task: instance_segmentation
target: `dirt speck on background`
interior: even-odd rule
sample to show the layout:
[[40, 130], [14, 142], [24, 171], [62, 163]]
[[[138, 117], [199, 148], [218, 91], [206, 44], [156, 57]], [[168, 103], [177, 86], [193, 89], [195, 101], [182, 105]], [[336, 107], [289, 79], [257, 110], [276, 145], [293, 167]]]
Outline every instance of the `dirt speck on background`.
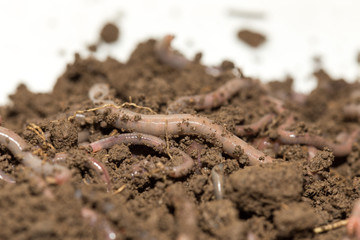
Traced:
[[101, 40], [107, 43], [112, 43], [118, 40], [120, 33], [119, 28], [113, 23], [108, 23], [104, 25], [100, 33]]
[[116, 42], [119, 39], [120, 35], [120, 30], [118, 26], [114, 23], [108, 22], [110, 23], [106, 23], [102, 28], [99, 34], [99, 38], [96, 43], [91, 44], [87, 46], [87, 49], [91, 52], [96, 52], [103, 42], [104, 43], [111, 44]]
[[245, 43], [254, 48], [256, 48], [265, 43], [266, 39], [265, 35], [262, 34], [248, 29], [242, 29], [244, 30], [240, 30], [237, 34], [238, 38]]
[[[333, 143], [342, 143], [358, 128], [359, 118], [347, 119], [342, 108], [348, 104], [359, 104], [360, 83], [348, 83], [341, 79], [334, 79], [322, 70], [317, 70], [318, 87], [308, 95], [299, 95], [293, 90], [291, 76], [282, 82], [277, 81], [266, 85], [260, 84], [257, 79], [245, 78], [253, 83], [249, 88], [240, 90], [221, 106], [204, 110], [195, 110], [190, 104], [180, 112], [205, 117], [227, 129], [231, 135], [237, 127], [244, 125], [248, 126], [270, 113], [273, 117], [271, 121], [249, 135], [241, 136], [242, 140], [267, 153], [276, 159], [273, 163], [249, 166], [249, 157], [241, 147], [233, 158], [223, 151], [222, 146], [211, 136], [193, 135], [189, 136], [175, 135], [160, 136], [171, 147], [177, 148], [190, 155], [194, 163], [188, 174], [179, 178], [174, 178], [167, 175], [165, 170], [182, 163], [182, 159], [170, 152], [161, 153], [148, 146], [120, 144], [95, 152], [90, 152], [87, 143], [127, 132], [132, 129], [116, 129], [111, 125], [118, 115], [102, 111], [83, 111], [97, 107], [89, 98], [89, 89], [96, 83], [108, 84], [110, 89], [108, 99], [119, 105], [126, 102], [132, 105], [150, 108], [158, 114], [167, 114], [167, 106], [180, 97], [212, 92], [234, 78], [234, 64], [225, 60], [216, 75], [210, 75], [199, 57], [185, 69], [175, 69], [161, 62], [154, 52], [156, 41], [151, 39], [138, 45], [127, 62], [122, 63], [112, 58], [100, 61], [92, 57], [84, 59], [77, 54], [74, 61], [68, 65], [50, 93], [35, 94], [29, 91], [25, 85], [20, 85], [15, 94], [11, 95], [12, 105], [0, 107], [1, 125], [16, 132], [30, 145], [30, 150], [44, 162], [60, 164], [70, 170], [72, 177], [62, 185], [56, 185], [53, 179], [35, 173], [8, 150], [5, 145], [0, 145], [0, 170], [16, 180], [15, 185], [0, 179], [0, 214], [1, 224], [0, 239], [105, 239], [115, 235], [117, 239], [322, 239], [334, 240], [343, 238], [346, 234], [344, 228], [314, 235], [312, 228], [346, 219], [350, 215], [354, 201], [359, 198], [360, 180], [360, 145], [358, 139], [350, 146], [350, 154], [337, 158], [329, 147], [312, 148], [306, 144], [285, 144], [279, 137], [279, 128], [291, 114], [295, 116], [295, 122], [285, 129], [301, 136], [308, 134], [320, 136]], [[140, 107], [128, 107], [133, 111], [145, 114], [154, 114]], [[223, 165], [222, 175], [215, 177], [213, 169]], [[221, 184], [222, 194], [215, 194]], [[130, 121], [124, 115], [122, 121]], [[275, 105], [281, 101], [281, 107]]]

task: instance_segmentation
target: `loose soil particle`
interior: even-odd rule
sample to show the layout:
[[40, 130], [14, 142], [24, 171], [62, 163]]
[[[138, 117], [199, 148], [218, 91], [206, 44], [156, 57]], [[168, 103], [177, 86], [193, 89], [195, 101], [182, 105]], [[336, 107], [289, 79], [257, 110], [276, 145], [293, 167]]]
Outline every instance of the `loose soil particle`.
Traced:
[[112, 43], [118, 40], [119, 34], [120, 33], [118, 28], [115, 24], [111, 23], [107, 23], [102, 29], [100, 35], [101, 39], [105, 42], [108, 43]]
[[254, 30], [242, 29], [244, 30], [240, 30], [237, 35], [239, 39], [250, 46], [254, 48], [256, 48], [265, 43], [266, 39], [266, 38], [263, 34], [253, 31]]
[[[284, 83], [275, 82], [266, 86], [274, 96], [285, 101], [286, 112], [275, 117], [273, 121], [253, 136], [247, 136], [242, 139], [250, 143], [265, 139], [269, 142], [269, 150], [278, 161], [271, 164], [249, 167], [246, 154], [239, 148], [239, 159], [228, 157], [215, 142], [195, 136], [168, 136], [168, 144], [186, 152], [194, 141], [203, 146], [201, 151], [189, 153], [195, 161], [194, 167], [188, 175], [178, 179], [168, 178], [162, 169], [180, 163], [177, 157], [171, 158], [145, 146], [133, 146], [119, 145], [91, 154], [78, 145], [78, 133], [87, 131], [91, 142], [122, 132], [110, 127], [116, 116], [90, 112], [70, 121], [69, 117], [74, 115], [75, 111], [89, 109], [95, 107], [88, 98], [89, 88], [96, 83], [108, 83], [111, 90], [109, 98], [119, 104], [130, 101], [135, 104], [150, 108], [157, 113], [164, 114], [168, 105], [178, 97], [207, 93], [214, 90], [234, 77], [231, 62], [224, 62], [218, 77], [208, 75], [203, 65], [194, 61], [185, 70], [176, 70], [159, 62], [154, 53], [154, 39], [139, 44], [126, 63], [121, 63], [111, 57], [102, 62], [93, 58], [84, 59], [76, 54], [74, 62], [68, 65], [65, 72], [60, 76], [51, 93], [36, 94], [29, 91], [25, 85], [20, 85], [15, 94], [11, 95], [12, 105], [0, 107], [2, 126], [13, 130], [19, 134], [32, 146], [31, 150], [45, 161], [51, 161], [56, 153], [67, 153], [69, 157], [59, 162], [72, 170], [72, 179], [61, 185], [56, 185], [38, 176], [25, 166], [4, 147], [0, 145], [0, 166], [2, 171], [16, 179], [16, 185], [0, 180], [0, 214], [1, 224], [0, 239], [104, 239], [103, 223], [99, 222], [94, 226], [82, 217], [82, 208], [91, 209], [113, 229], [118, 239], [175, 239], [181, 235], [192, 239], [255, 239], [298, 239], [340, 239], [346, 235], [343, 228], [320, 234], [313, 234], [312, 228], [347, 218], [351, 212], [353, 203], [359, 196], [360, 180], [360, 142], [355, 143], [349, 156], [335, 159], [329, 149], [320, 149], [312, 159], [308, 159], [309, 146], [291, 145], [280, 145], [276, 142], [278, 126], [292, 113], [296, 114], [297, 122], [288, 128], [299, 134], [312, 133], [334, 140], [339, 133], [353, 131], [359, 124], [358, 119], [350, 120], [344, 118], [342, 108], [346, 104], [357, 101], [349, 98], [352, 92], [360, 90], [358, 82], [350, 84], [341, 79], [333, 79], [322, 70], [317, 71], [318, 87], [301, 103], [294, 103], [291, 78]], [[190, 107], [183, 109], [182, 113], [192, 113], [207, 117], [231, 131], [238, 125], [249, 124], [274, 111], [274, 106], [261, 102], [261, 96], [266, 94], [264, 89], [256, 85], [250, 89], [239, 92], [223, 106], [210, 110], [196, 112]], [[211, 170], [220, 163], [224, 165], [225, 189], [224, 199], [215, 199]], [[107, 168], [112, 184], [109, 193], [100, 174], [87, 162], [90, 155]], [[44, 136], [27, 127], [34, 124], [43, 130]], [[150, 114], [145, 110], [131, 108], [144, 114]]]

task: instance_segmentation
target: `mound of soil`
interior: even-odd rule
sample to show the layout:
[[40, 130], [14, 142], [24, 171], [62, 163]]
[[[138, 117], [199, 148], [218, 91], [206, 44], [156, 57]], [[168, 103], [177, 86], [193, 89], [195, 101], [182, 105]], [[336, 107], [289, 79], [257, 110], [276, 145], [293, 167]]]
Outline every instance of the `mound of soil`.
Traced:
[[[274, 158], [273, 163], [250, 166], [246, 149], [241, 149], [233, 156], [224, 152], [221, 144], [213, 139], [198, 135], [189, 136], [180, 134], [160, 136], [168, 146], [179, 149], [189, 154], [195, 161], [189, 173], [179, 178], [169, 176], [165, 170], [180, 164], [182, 160], [176, 152], [166, 151], [162, 154], [150, 147], [121, 144], [94, 153], [88, 151], [87, 144], [129, 130], [113, 128], [113, 121], [117, 118], [104, 109], [97, 111], [84, 111], [98, 106], [89, 99], [89, 90], [96, 82], [110, 85], [109, 99], [116, 104], [135, 112], [149, 115], [154, 114], [138, 106], [149, 108], [157, 114], [166, 114], [168, 105], [180, 97], [208, 93], [217, 89], [235, 77], [243, 77], [239, 71], [234, 71], [233, 64], [227, 61], [219, 67], [219, 74], [209, 74], [208, 68], [201, 64], [199, 59], [182, 69], [176, 69], [159, 61], [155, 54], [155, 40], [149, 40], [139, 44], [125, 64], [111, 58], [102, 61], [92, 58], [83, 59], [78, 55], [59, 78], [51, 93], [32, 93], [22, 84], [11, 97], [13, 105], [1, 107], [2, 127], [16, 131], [30, 146], [30, 151], [44, 162], [60, 164], [71, 170], [71, 178], [61, 184], [56, 184], [51, 178], [40, 175], [23, 165], [19, 156], [14, 156], [5, 145], [0, 145], [0, 169], [8, 176], [15, 179], [15, 184], [0, 179], [0, 215], [1, 223], [0, 239], [250, 239], [340, 239], [347, 235], [344, 227], [320, 234], [312, 232], [315, 227], [349, 218], [355, 199], [359, 198], [360, 177], [360, 146], [358, 141], [351, 142], [350, 153], [335, 158], [331, 146], [321, 146], [316, 150], [307, 144], [286, 144], [280, 140], [279, 129], [289, 116], [295, 116], [295, 121], [285, 129], [303, 136], [322, 136], [329, 142], [344, 142], [359, 125], [358, 117], [348, 118], [344, 111], [344, 106], [359, 103], [359, 83], [350, 84], [341, 79], [333, 79], [323, 71], [316, 72], [318, 87], [306, 97], [291, 90], [292, 79], [263, 85], [255, 79], [245, 78], [253, 83], [250, 87], [239, 91], [225, 103], [212, 109], [195, 110], [190, 103], [180, 112], [205, 117], [222, 126], [232, 133], [239, 126], [252, 124], [267, 114], [274, 114], [272, 121], [257, 130], [240, 138]], [[105, 168], [108, 172], [110, 183], [106, 183], [106, 176], [100, 172]], [[264, 103], [263, 96], [276, 100]], [[274, 104], [277, 100], [283, 103], [281, 109]], [[120, 121], [129, 121], [126, 116]]]

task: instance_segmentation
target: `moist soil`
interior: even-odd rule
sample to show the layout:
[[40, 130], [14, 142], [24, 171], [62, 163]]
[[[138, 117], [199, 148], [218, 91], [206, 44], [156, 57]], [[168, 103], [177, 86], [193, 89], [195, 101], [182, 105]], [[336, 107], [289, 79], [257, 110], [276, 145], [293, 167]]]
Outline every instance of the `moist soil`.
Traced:
[[[267, 138], [272, 143], [262, 151], [277, 159], [274, 163], [250, 166], [245, 152], [238, 158], [231, 158], [209, 139], [205, 139], [198, 136], [167, 136], [168, 144], [189, 153], [196, 163], [189, 174], [180, 178], [172, 178], [161, 172], [161, 166], [173, 166], [179, 164], [179, 160], [144, 146], [116, 145], [109, 149], [90, 154], [82, 147], [79, 141], [92, 142], [124, 131], [108, 125], [103, 113], [85, 112], [85, 118], [71, 118], [77, 111], [96, 107], [88, 98], [88, 90], [96, 83], [107, 83], [110, 87], [110, 98], [118, 104], [129, 102], [148, 108], [159, 114], [165, 114], [167, 106], [179, 97], [211, 92], [234, 77], [236, 73], [231, 62], [224, 61], [217, 76], [209, 75], [199, 56], [187, 68], [180, 70], [171, 68], [157, 59], [154, 52], [155, 40], [149, 40], [138, 45], [125, 64], [111, 58], [102, 61], [92, 58], [83, 59], [79, 54], [59, 78], [51, 93], [33, 93], [21, 84], [10, 98], [13, 104], [0, 108], [3, 126], [16, 132], [32, 146], [32, 151], [45, 161], [56, 161], [72, 170], [72, 178], [59, 186], [48, 179], [36, 174], [26, 167], [4, 147], [0, 146], [0, 169], [16, 180], [16, 184], [0, 181], [0, 216], [1, 222], [0, 239], [114, 239], [107, 229], [112, 228], [118, 239], [338, 239], [347, 236], [344, 227], [319, 234], [312, 232], [315, 227], [335, 222], [349, 217], [355, 200], [359, 197], [360, 177], [360, 142], [354, 143], [351, 153], [345, 157], [335, 158], [329, 149], [320, 149], [313, 158], [309, 158], [309, 147], [301, 145], [285, 145], [277, 142], [277, 128], [292, 112], [298, 120], [289, 128], [298, 134], [307, 133], [323, 136], [333, 142], [340, 133], [348, 133], [359, 127], [359, 119], [345, 119], [342, 108], [345, 104], [359, 102], [359, 98], [348, 97], [360, 89], [359, 83], [350, 84], [341, 79], [333, 79], [322, 70], [315, 73], [319, 86], [306, 97], [292, 92], [292, 78], [263, 85], [255, 84], [252, 88], [241, 90], [224, 105], [213, 109], [196, 111], [189, 106], [181, 111], [207, 117], [231, 131], [238, 125], [251, 124], [266, 114], [274, 111], [274, 106], [261, 101], [262, 96], [270, 95], [284, 101], [286, 110], [253, 136], [246, 136], [242, 139], [252, 144]], [[223, 200], [215, 197], [211, 170], [221, 163], [224, 168], [224, 189]], [[104, 164], [110, 175], [111, 183], [110, 189], [89, 165], [87, 160], [89, 155]], [[82, 213], [85, 208], [97, 213], [97, 220], [84, 218]], [[195, 142], [202, 146], [200, 151], [188, 151]], [[68, 153], [65, 159], [54, 159], [55, 153]], [[130, 108], [134, 111], [151, 114], [145, 110]], [[43, 135], [30, 126], [36, 126], [42, 129]], [[134, 174], [134, 167], [142, 170]]]

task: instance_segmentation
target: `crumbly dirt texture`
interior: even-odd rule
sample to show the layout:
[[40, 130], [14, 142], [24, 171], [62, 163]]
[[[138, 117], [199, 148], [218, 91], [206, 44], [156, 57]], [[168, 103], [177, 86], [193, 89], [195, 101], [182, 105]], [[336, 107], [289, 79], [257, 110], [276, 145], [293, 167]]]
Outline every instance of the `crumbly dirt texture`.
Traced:
[[[50, 93], [32, 93], [22, 84], [10, 98], [14, 104], [0, 108], [1, 125], [16, 132], [30, 144], [32, 152], [45, 161], [55, 161], [71, 170], [72, 178], [60, 186], [28, 168], [4, 146], [0, 146], [0, 169], [17, 181], [13, 184], [0, 180], [0, 214], [1, 224], [0, 239], [112, 239], [107, 233], [109, 226], [116, 234], [117, 239], [341, 239], [347, 235], [344, 227], [320, 234], [314, 234], [313, 228], [348, 218], [355, 200], [359, 198], [360, 178], [360, 141], [354, 143], [350, 154], [344, 157], [334, 157], [330, 149], [320, 149], [310, 158], [311, 147], [303, 145], [289, 145], [278, 142], [278, 128], [290, 114], [295, 114], [296, 120], [287, 130], [300, 134], [310, 134], [322, 136], [331, 141], [345, 141], [343, 136], [358, 128], [359, 120], [345, 118], [342, 107], [350, 103], [359, 103], [359, 83], [350, 84], [341, 79], [333, 79], [322, 70], [315, 73], [319, 86], [307, 96], [298, 95], [291, 90], [292, 78], [274, 82], [262, 87], [258, 84], [238, 92], [224, 105], [213, 109], [196, 111], [189, 106], [181, 111], [206, 117], [232, 132], [236, 126], [250, 124], [267, 114], [274, 112], [275, 106], [262, 102], [261, 97], [269, 95], [284, 102], [286, 111], [278, 115], [256, 134], [241, 138], [258, 148], [277, 159], [274, 163], [250, 166], [246, 153], [239, 149], [239, 158], [233, 158], [224, 153], [215, 141], [197, 136], [168, 136], [163, 138], [171, 146], [187, 152], [196, 162], [188, 175], [180, 178], [170, 178], [161, 169], [181, 163], [178, 157], [159, 153], [148, 147], [121, 144], [91, 154], [79, 142], [91, 142], [124, 132], [110, 125], [112, 116], [96, 112], [85, 112], [84, 116], [72, 118], [76, 111], [95, 107], [88, 97], [88, 90], [96, 83], [107, 83], [110, 87], [109, 98], [119, 105], [126, 102], [149, 108], [159, 114], [165, 114], [167, 106], [179, 97], [211, 92], [234, 77], [233, 63], [226, 61], [220, 66], [220, 74], [216, 76], [208, 74], [199, 57], [183, 70], [174, 69], [160, 62], [156, 57], [154, 51], [155, 40], [148, 40], [138, 45], [127, 62], [123, 63], [111, 58], [101, 61], [76, 55], [74, 62], [69, 64]], [[211, 170], [221, 163], [223, 167], [223, 199], [216, 199]], [[88, 156], [103, 164], [109, 173], [111, 185], [105, 185], [103, 179], [89, 164]], [[97, 214], [95, 223], [84, 216], [87, 210]], [[134, 111], [150, 114], [147, 110], [130, 107]], [[54, 157], [60, 153], [67, 153], [65, 158]], [[38, 126], [43, 133], [34, 130], [34, 125]]]
[[252, 30], [246, 29], [241, 29], [237, 34], [238, 38], [245, 43], [254, 48], [256, 48], [260, 46], [266, 42], [266, 36], [260, 33], [256, 32]]

